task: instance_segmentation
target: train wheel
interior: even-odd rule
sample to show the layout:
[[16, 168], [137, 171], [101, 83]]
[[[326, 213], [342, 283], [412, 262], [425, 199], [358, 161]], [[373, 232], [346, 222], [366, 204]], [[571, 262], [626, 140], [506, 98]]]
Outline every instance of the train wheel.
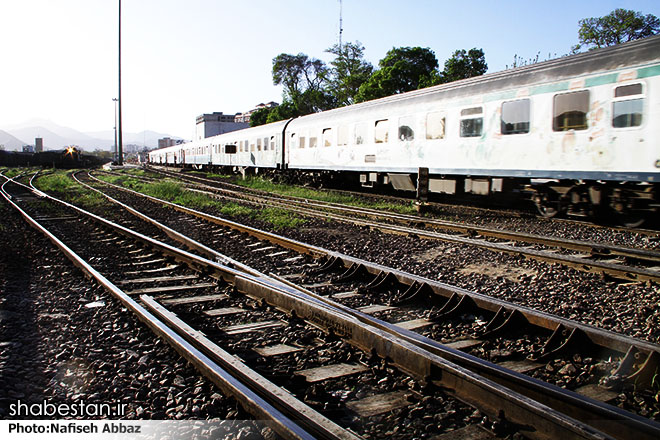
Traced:
[[615, 223], [631, 228], [637, 228], [642, 226], [646, 221], [646, 216], [640, 213], [615, 213]]
[[546, 189], [543, 189], [538, 191], [533, 197], [533, 200], [540, 215], [545, 218], [551, 218], [556, 216], [560, 212], [560, 208], [559, 195], [554, 191]]
[[615, 190], [611, 196], [610, 201], [610, 207], [613, 213], [613, 219], [616, 224], [622, 225], [631, 228], [636, 228], [642, 226], [645, 222], [647, 218], [647, 212], [642, 209], [639, 209], [641, 204], [639, 203], [638, 196], [635, 192], [626, 190]]

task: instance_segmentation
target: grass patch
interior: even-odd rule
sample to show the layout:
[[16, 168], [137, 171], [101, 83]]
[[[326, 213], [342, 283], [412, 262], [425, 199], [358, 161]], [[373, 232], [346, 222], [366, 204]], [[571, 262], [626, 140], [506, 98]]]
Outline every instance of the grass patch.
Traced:
[[229, 202], [231, 203], [224, 204], [218, 209], [222, 215], [235, 217], [242, 216], [246, 216], [255, 217], [257, 212], [256, 210], [251, 208], [234, 202]]
[[12, 178], [16, 176], [22, 172], [26, 170], [25, 169], [19, 168], [11, 168], [3, 174], [8, 178]]
[[[212, 199], [205, 195], [188, 190], [180, 183], [167, 180], [161, 182], [149, 183], [139, 182], [132, 188], [139, 192], [161, 199], [187, 207], [195, 209], [199, 209], [213, 207], [221, 207], [222, 203]], [[126, 181], [123, 186], [127, 186]]]
[[413, 201], [402, 203], [387, 201], [371, 201], [353, 196], [329, 191], [324, 191], [292, 185], [284, 184], [276, 184], [269, 180], [258, 177], [248, 177], [235, 180], [235, 184], [253, 189], [281, 195], [290, 196], [330, 203], [336, 203], [365, 208], [390, 211], [405, 214], [416, 214], [417, 212]]
[[270, 223], [276, 230], [279, 230], [289, 228], [295, 228], [305, 223], [305, 219], [292, 212], [291, 211], [279, 208], [266, 208], [259, 211], [257, 219]]
[[209, 172], [208, 174], [207, 172], [207, 177], [210, 178], [226, 179], [230, 179], [234, 177], [235, 176], [230, 175], [226, 175], [214, 173]]
[[66, 193], [74, 188], [78, 187], [78, 184], [73, 181], [68, 175], [61, 173], [54, 173], [47, 175], [41, 176], [36, 179], [35, 185], [41, 190], [47, 192]]
[[46, 192], [55, 193], [57, 197], [61, 198], [70, 203], [80, 206], [87, 209], [98, 207], [106, 203], [106, 199], [98, 193], [82, 187], [72, 179], [69, 172], [59, 171], [52, 174], [41, 176], [36, 179], [35, 186], [42, 191]]
[[130, 176], [105, 175], [101, 175], [97, 177], [103, 181], [120, 186], [136, 190], [142, 185], [142, 181]]

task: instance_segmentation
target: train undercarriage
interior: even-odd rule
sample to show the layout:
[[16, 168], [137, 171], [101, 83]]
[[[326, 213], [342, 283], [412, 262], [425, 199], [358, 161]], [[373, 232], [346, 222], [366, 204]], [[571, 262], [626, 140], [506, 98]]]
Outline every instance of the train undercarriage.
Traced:
[[553, 217], [561, 215], [571, 216], [588, 217], [630, 227], [638, 227], [650, 220], [654, 220], [660, 205], [659, 195], [660, 189], [657, 184], [631, 183], [624, 182], [573, 181], [554, 181], [530, 186], [531, 199], [542, 217]]
[[422, 168], [416, 173], [347, 172], [306, 170], [203, 166], [199, 165], [193, 168], [206, 169], [225, 174], [258, 175], [268, 177], [284, 183], [309, 185], [318, 188], [360, 189], [378, 192], [414, 194], [419, 201], [469, 199], [473, 204], [485, 199], [497, 199], [507, 205], [512, 200], [532, 202], [541, 217], [576, 217], [587, 218], [597, 222], [637, 227], [656, 219], [660, 203], [660, 184], [654, 183], [511, 178], [476, 176], [451, 176], [429, 175], [427, 169]]

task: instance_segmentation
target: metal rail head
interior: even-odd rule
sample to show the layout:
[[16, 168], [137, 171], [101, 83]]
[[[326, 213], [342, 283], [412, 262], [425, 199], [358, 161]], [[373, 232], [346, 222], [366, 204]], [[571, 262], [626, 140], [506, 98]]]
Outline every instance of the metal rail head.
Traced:
[[[355, 344], [368, 350], [375, 349], [381, 356], [390, 358], [403, 368], [423, 377], [435, 378], [443, 387], [454, 390], [463, 399], [469, 401], [476, 395], [482, 396], [487, 402], [499, 402], [499, 408], [486, 404], [483, 411], [495, 417], [504, 406], [508, 420], [523, 425], [537, 412], [550, 414], [550, 418], [562, 419], [562, 428], [553, 423], [551, 432], [555, 435], [564, 434], [574, 436], [576, 428], [580, 433], [589, 432], [597, 438], [605, 438], [601, 433], [593, 433], [593, 428], [574, 421], [569, 421], [547, 407], [531, 411], [529, 399], [491, 382], [486, 386], [473, 374], [453, 364], [449, 364], [433, 352], [439, 350], [426, 340], [427, 346], [415, 345], [412, 341], [415, 337], [399, 330], [391, 332], [384, 331], [385, 324], [366, 324], [360, 321], [360, 314], [348, 312], [340, 306], [334, 306], [326, 301], [307, 295], [302, 295], [299, 289], [283, 289], [282, 284], [235, 273], [234, 281], [239, 291], [264, 298], [270, 303], [286, 310], [293, 310], [300, 317], [329, 326], [335, 334], [351, 338]], [[660, 435], [660, 430], [653, 424], [635, 417], [631, 418], [611, 411], [609, 417], [600, 417], [608, 422], [604, 425], [614, 424], [607, 429], [619, 432], [621, 426], [627, 429], [635, 425], [640, 438], [653, 438]], [[458, 307], [466, 307], [486, 300], [477, 295], [472, 297], [468, 293], [461, 291], [460, 298], [451, 309]], [[349, 265], [343, 261], [342, 266], [360, 268], [362, 272], [378, 273], [374, 265], [357, 264], [358, 260], [352, 259]], [[508, 396], [510, 403], [502, 403], [493, 396], [501, 398], [502, 394]], [[453, 295], [458, 295], [457, 290], [443, 285], [441, 290], [451, 291]], [[399, 281], [405, 281], [407, 276], [394, 271]], [[474, 380], [469, 384], [462, 383], [470, 377]], [[545, 438], [543, 432], [533, 437]], [[522, 412], [518, 409], [521, 405], [525, 408]], [[649, 437], [643, 437], [649, 432], [653, 434]], [[565, 432], [566, 426], [570, 426], [569, 431]], [[466, 293], [470, 300], [464, 300]], [[414, 361], [408, 361], [411, 355]], [[586, 412], [587, 417], [593, 413]]]

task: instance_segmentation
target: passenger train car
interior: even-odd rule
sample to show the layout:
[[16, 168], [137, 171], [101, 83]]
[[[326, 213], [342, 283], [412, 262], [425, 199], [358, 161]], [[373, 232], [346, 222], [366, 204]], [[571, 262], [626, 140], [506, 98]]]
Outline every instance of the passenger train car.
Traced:
[[604, 210], [632, 223], [658, 209], [660, 174], [660, 35], [645, 39], [501, 72], [494, 73], [275, 123], [228, 133], [191, 143], [153, 151], [149, 155], [150, 163], [202, 167], [230, 167], [236, 170], [259, 172], [269, 169], [359, 180], [363, 186], [390, 185], [396, 189], [416, 191], [421, 198], [430, 192], [452, 194], [468, 193], [486, 195], [501, 192], [528, 192], [542, 215], [552, 216], [560, 212], [583, 215]]

